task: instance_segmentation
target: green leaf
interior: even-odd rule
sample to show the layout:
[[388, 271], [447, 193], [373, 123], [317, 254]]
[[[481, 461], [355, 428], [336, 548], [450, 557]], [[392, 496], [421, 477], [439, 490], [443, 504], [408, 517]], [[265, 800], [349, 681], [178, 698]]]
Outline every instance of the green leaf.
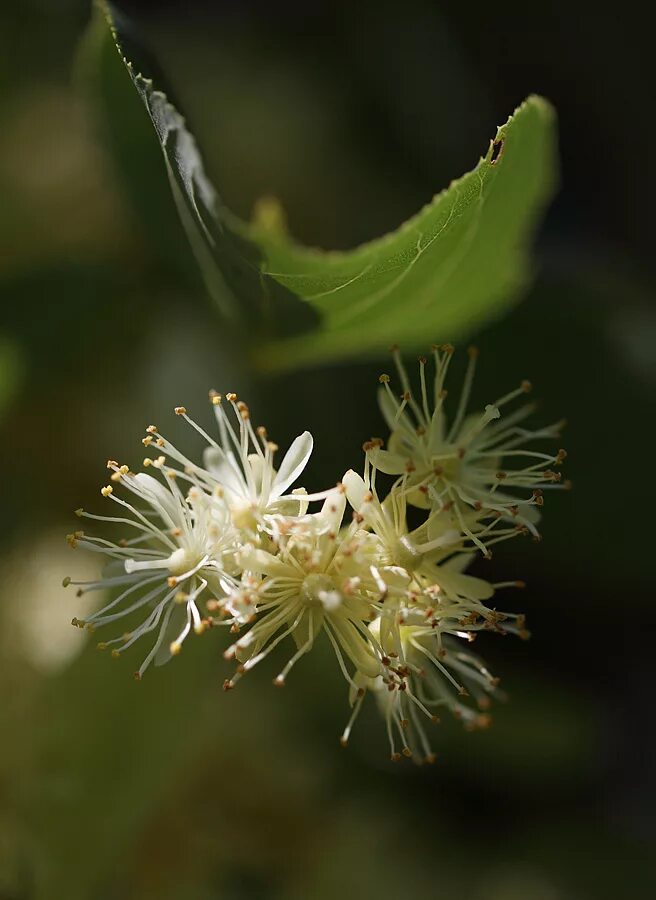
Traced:
[[108, 31], [149, 115], [163, 152], [174, 197], [209, 289], [225, 317], [252, 336], [255, 362], [265, 368], [285, 368], [346, 357], [375, 355], [395, 341], [410, 349], [461, 336], [497, 313], [518, 297], [529, 276], [530, 241], [540, 214], [554, 191], [556, 166], [555, 117], [549, 102], [535, 95], [527, 99], [498, 131], [475, 169], [458, 179], [394, 232], [347, 252], [325, 252], [298, 245], [276, 224], [277, 216], [260, 216], [252, 224], [241, 221], [224, 206], [206, 174], [198, 147], [182, 116], [154, 80], [128, 24], [107, 0], [96, 0], [101, 14], [92, 27]]

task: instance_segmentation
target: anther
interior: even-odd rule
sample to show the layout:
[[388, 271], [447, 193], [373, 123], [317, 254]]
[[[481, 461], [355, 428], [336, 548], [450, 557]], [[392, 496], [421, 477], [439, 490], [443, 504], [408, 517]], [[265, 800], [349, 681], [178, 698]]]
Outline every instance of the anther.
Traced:
[[183, 406], [178, 406], [180, 407], [175, 407], [174, 410], [175, 414], [179, 416], [186, 415], [187, 409]]
[[108, 486], [104, 486], [101, 490], [101, 494], [103, 497], [107, 497], [113, 493], [113, 487], [110, 485], [106, 485]]

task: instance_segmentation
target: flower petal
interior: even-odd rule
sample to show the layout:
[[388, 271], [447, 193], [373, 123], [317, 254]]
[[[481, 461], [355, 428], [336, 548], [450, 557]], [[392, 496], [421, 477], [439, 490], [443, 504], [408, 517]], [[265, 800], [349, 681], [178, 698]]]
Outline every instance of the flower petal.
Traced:
[[207, 447], [204, 452], [204, 464], [206, 468], [219, 484], [240, 498], [249, 498], [248, 489], [243, 475], [238, 469], [233, 457], [217, 447]]
[[352, 468], [343, 475], [342, 482], [346, 490], [346, 496], [351, 507], [357, 512], [359, 512], [364, 501], [365, 495], [370, 491], [363, 478], [357, 473]]
[[275, 500], [283, 494], [299, 476], [305, 468], [313, 449], [313, 438], [309, 432], [305, 431], [293, 441], [282, 461], [271, 490], [271, 501]]
[[289, 576], [290, 570], [288, 566], [279, 559], [266, 551], [257, 548], [252, 545], [247, 545], [240, 550], [238, 554], [240, 564], [244, 570], [250, 571], [261, 575], [276, 576]]
[[337, 533], [341, 525], [346, 505], [346, 497], [344, 493], [338, 489], [333, 489], [327, 496], [320, 512], [316, 513], [316, 517], [332, 532]]
[[448, 594], [455, 594], [473, 600], [483, 601], [493, 596], [494, 592], [493, 586], [485, 580], [450, 570], [439, 565], [436, 569], [435, 582]]
[[378, 449], [370, 453], [370, 458], [372, 463], [377, 469], [386, 474], [393, 475], [397, 475], [402, 474], [407, 469], [408, 458], [396, 453], [391, 452], [383, 449]]

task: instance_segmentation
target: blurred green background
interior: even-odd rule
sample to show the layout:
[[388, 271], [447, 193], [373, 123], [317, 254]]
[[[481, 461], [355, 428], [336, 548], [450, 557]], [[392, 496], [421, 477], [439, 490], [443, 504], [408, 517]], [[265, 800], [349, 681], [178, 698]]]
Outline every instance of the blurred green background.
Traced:
[[653, 80], [645, 65], [651, 39], [632, 2], [607, 15], [600, 8], [487, 4], [291, 2], [127, 2], [187, 113], [226, 203], [246, 218], [263, 193], [281, 198], [293, 234], [308, 244], [343, 248], [391, 229], [477, 160], [495, 127], [532, 90], [551, 98], [560, 115], [562, 186], [536, 247], [536, 282], [524, 301], [502, 320], [471, 332], [482, 352], [475, 398], [487, 403], [525, 376], [533, 381], [545, 422], [565, 415], [572, 493], [547, 497], [542, 544], [515, 542], [477, 569], [490, 579], [524, 578], [529, 589], [506, 600], [525, 609], [534, 638], [526, 644], [489, 636], [479, 648], [510, 695], [489, 731], [470, 735], [445, 721], [436, 740], [440, 763], [429, 769], [389, 764], [382, 726], [370, 702], [346, 752], [336, 742], [347, 715], [345, 686], [329, 652], [317, 649], [282, 692], [273, 689], [263, 669], [224, 695], [220, 637], [189, 642], [180, 658], [135, 685], [131, 659], [113, 663], [68, 623], [85, 608], [60, 586], [63, 575], [93, 576], [96, 561], [70, 552], [63, 535], [77, 526], [72, 509], [98, 505], [107, 456], [140, 464], [142, 427], [154, 421], [192, 455], [199, 444], [171, 412], [181, 402], [208, 426], [207, 388], [241, 391], [281, 445], [309, 427], [318, 447], [303, 483], [317, 490], [360, 462], [360, 443], [383, 428], [375, 404], [376, 374], [389, 363], [342, 365], [268, 379], [256, 378], [239, 347], [229, 341], [197, 275], [154, 142], [139, 180], [126, 181], [116, 163], [111, 135], [118, 127], [126, 147], [140, 122], [138, 104], [120, 123], [101, 122], [72, 71], [89, 12], [87, 0], [25, 0], [0, 11], [0, 388], [2, 499], [0, 826], [0, 899], [97, 900], [382, 897], [560, 900], [654, 896], [654, 757], [651, 559], [650, 406], [656, 373], [652, 211], [656, 188], [643, 163], [654, 144]]

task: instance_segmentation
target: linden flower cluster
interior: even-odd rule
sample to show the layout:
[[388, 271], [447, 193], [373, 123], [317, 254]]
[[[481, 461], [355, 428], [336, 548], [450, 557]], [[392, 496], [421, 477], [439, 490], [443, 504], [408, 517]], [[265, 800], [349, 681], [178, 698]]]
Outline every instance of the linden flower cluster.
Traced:
[[496, 592], [521, 582], [492, 583], [465, 573], [477, 552], [489, 558], [493, 544], [524, 533], [539, 539], [537, 526], [544, 490], [562, 486], [558, 467], [566, 455], [524, 448], [535, 442], [558, 437], [559, 425], [529, 431], [524, 424], [533, 407], [523, 403], [507, 414], [504, 409], [531, 390], [527, 382], [479, 412], [467, 412], [477, 353], [471, 349], [464, 385], [450, 418], [446, 416], [446, 377], [454, 348], [434, 347], [432, 372], [426, 358], [419, 358], [420, 393], [415, 395], [397, 349], [393, 351], [400, 385], [382, 374], [379, 402], [390, 432], [386, 447], [379, 437], [365, 443], [362, 473], [349, 469], [335, 488], [313, 494], [294, 486], [305, 468], [314, 445], [307, 430], [295, 439], [276, 468], [276, 448], [263, 427], [253, 428], [248, 407], [233, 394], [210, 393], [219, 431], [215, 441], [179, 407], [175, 409], [207, 442], [202, 465], [190, 461], [152, 425], [142, 441], [149, 452], [139, 473], [109, 459], [111, 476], [101, 495], [116, 506], [115, 516], [76, 511], [81, 518], [122, 528], [125, 536], [117, 542], [76, 530], [68, 542], [110, 558], [102, 579], [90, 583], [76, 582], [78, 593], [110, 589], [116, 594], [104, 608], [74, 625], [91, 630], [114, 623], [123, 633], [98, 645], [118, 657], [144, 637], [150, 647], [134, 677], [178, 654], [189, 635], [223, 627], [235, 636], [223, 655], [236, 666], [223, 688], [231, 689], [281, 644], [288, 646], [286, 661], [273, 680], [279, 687], [319, 638], [329, 641], [349, 690], [351, 714], [340, 740], [346, 744], [367, 693], [374, 694], [385, 722], [392, 759], [435, 760], [428, 730], [445, 708], [472, 730], [488, 725], [490, 699], [498, 694], [498, 681], [468, 648], [481, 630], [527, 637], [523, 616], [497, 609]]

